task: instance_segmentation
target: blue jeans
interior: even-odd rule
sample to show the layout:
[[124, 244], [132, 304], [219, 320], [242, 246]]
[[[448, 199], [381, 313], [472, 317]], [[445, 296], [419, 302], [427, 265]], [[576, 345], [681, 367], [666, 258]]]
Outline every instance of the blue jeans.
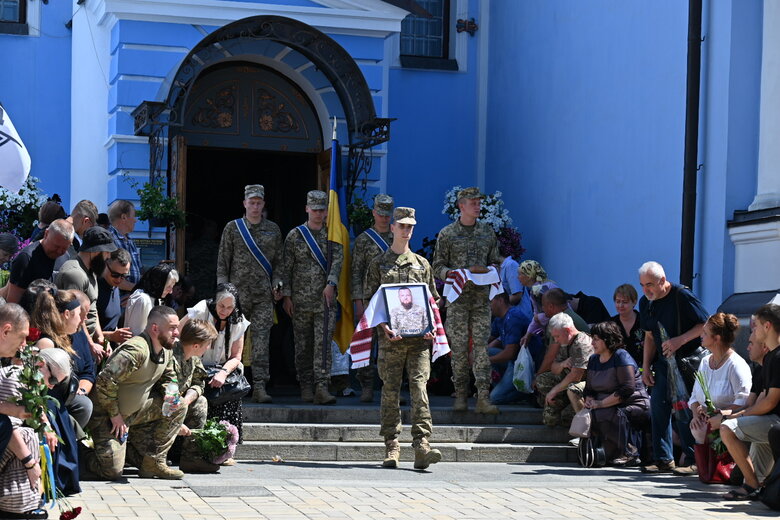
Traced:
[[652, 430], [652, 438], [654, 458], [659, 461], [670, 461], [674, 459], [672, 437], [672, 423], [675, 422], [676, 429], [681, 443], [682, 451], [685, 456], [685, 461], [688, 465], [694, 463], [694, 440], [690, 430], [689, 421], [681, 422], [673, 419], [671, 402], [668, 395], [668, 363], [663, 357], [655, 361], [652, 367], [654, 371], [655, 385], [652, 389], [650, 403]]
[[[501, 379], [496, 383], [490, 394], [491, 401], [495, 404], [506, 404], [514, 402], [523, 397], [523, 394], [516, 390], [513, 382], [514, 366], [514, 361], [495, 363], [491, 366], [502, 375]], [[502, 349], [495, 347], [489, 347], [487, 355], [492, 356], [502, 351]]]

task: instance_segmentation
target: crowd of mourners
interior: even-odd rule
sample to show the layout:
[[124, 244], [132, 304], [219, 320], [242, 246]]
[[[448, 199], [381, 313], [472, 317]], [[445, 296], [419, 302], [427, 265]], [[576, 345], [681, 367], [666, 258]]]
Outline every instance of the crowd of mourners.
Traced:
[[[709, 314], [691, 290], [669, 281], [660, 263], [647, 262], [638, 269], [642, 299], [631, 282], [617, 287], [613, 296], [616, 314], [611, 316], [599, 298], [564, 291], [533, 259], [519, 263], [497, 242], [493, 229], [479, 221], [482, 195], [475, 187], [458, 192], [459, 219], [440, 231], [431, 262], [408, 248], [417, 219], [414, 208], [395, 206], [392, 197], [380, 193], [374, 200], [373, 226], [355, 238], [350, 276], [357, 327], [351, 349], [361, 402], [373, 402], [376, 376], [381, 380], [380, 431], [386, 446], [383, 467], [400, 465], [401, 389], [405, 372], [411, 399], [414, 467], [421, 470], [441, 460], [441, 453], [429, 444], [433, 429], [427, 391], [432, 359], [442, 356], [451, 365], [454, 411], [465, 412], [475, 397], [474, 412], [495, 415], [502, 404], [521, 403], [541, 407], [545, 426], [571, 428], [584, 465], [637, 466], [642, 472], [697, 476], [703, 481], [735, 484], [724, 500], [756, 500], [780, 452], [780, 306], [766, 303], [750, 318], [749, 362], [733, 349], [739, 325], [734, 314]], [[344, 251], [327, 240], [327, 194], [310, 191], [305, 202], [307, 221], [282, 239], [279, 227], [264, 216], [265, 189], [251, 184], [244, 191], [243, 216], [225, 225], [220, 245], [214, 296], [190, 306], [193, 286], [167, 260], [145, 270], [132, 237], [136, 219], [133, 203], [117, 199], [103, 215], [91, 201], [80, 201], [68, 215], [54, 200], [42, 205], [31, 243], [20, 250], [14, 236], [0, 233], [0, 265], [10, 261], [10, 277], [0, 293], [0, 514], [3, 518], [47, 518], [41, 505], [42, 444], [51, 451], [55, 489], [64, 496], [79, 493], [82, 478], [119, 480], [127, 466], [136, 467], [141, 478], [180, 479], [185, 472], [209, 473], [236, 462], [231, 458], [216, 461], [199, 450], [192, 435], [211, 419], [230, 422], [242, 440], [242, 397], [249, 391], [254, 402], [269, 403], [269, 339], [276, 301], [291, 318], [295, 342], [295, 364], [302, 401], [322, 405], [335, 404], [331, 339], [338, 314], [335, 310]], [[37, 418], [19, 397], [26, 393], [25, 352], [34, 352], [36, 376], [52, 398]], [[397, 308], [384, 314], [376, 309], [382, 288], [399, 288]], [[528, 385], [517, 379], [523, 371]], [[253, 390], [239, 391], [243, 382]]]

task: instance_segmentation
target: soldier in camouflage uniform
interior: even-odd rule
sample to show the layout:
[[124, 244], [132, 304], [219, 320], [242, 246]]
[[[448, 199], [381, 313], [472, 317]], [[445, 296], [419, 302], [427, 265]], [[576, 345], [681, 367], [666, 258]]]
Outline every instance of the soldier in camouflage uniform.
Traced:
[[152, 309], [144, 332], [119, 346], [112, 354], [99, 374], [93, 391], [90, 395], [94, 405], [93, 414], [87, 426], [94, 443], [94, 450], [86, 453], [87, 468], [102, 479], [115, 480], [121, 478], [127, 452], [128, 462], [139, 467], [139, 476], [145, 478], [182, 479], [183, 472], [169, 468], [166, 463], [166, 455], [179, 432], [187, 411], [187, 406], [173, 406], [173, 411], [169, 417], [162, 416], [163, 397], [165, 385], [176, 380], [172, 352], [178, 333], [178, 317], [172, 309], [161, 305]]
[[246, 211], [243, 220], [250, 234], [270, 265], [272, 272], [271, 277], [248, 248], [240, 232], [236, 221], [231, 221], [225, 226], [220, 243], [217, 266], [217, 284], [231, 282], [236, 286], [239, 292], [245, 317], [249, 320], [251, 333], [252, 373], [254, 385], [253, 398], [256, 402], [265, 403], [271, 402], [272, 398], [266, 393], [266, 385], [270, 377], [269, 368], [269, 348], [270, 330], [273, 324], [273, 303], [281, 298], [279, 287], [281, 280], [278, 269], [281, 263], [282, 245], [281, 233], [277, 224], [263, 218], [262, 213], [264, 206], [264, 187], [260, 185], [246, 185], [243, 205]]
[[[372, 259], [387, 250], [392, 241], [392, 234], [390, 230], [390, 220], [392, 215], [394, 204], [393, 198], [385, 194], [378, 194], [374, 200], [374, 206], [372, 211], [374, 222], [372, 229], [374, 233], [368, 230], [360, 234], [355, 240], [352, 256], [351, 273], [351, 293], [355, 307], [355, 316], [358, 321], [363, 313], [366, 305], [371, 296], [364, 293], [363, 284], [367, 268]], [[357, 369], [356, 376], [362, 387], [361, 402], [373, 402], [374, 372], [374, 361], [369, 357], [369, 365]], [[376, 243], [377, 236], [388, 246], [383, 249]]]
[[574, 415], [567, 390], [581, 397], [585, 386], [586, 371], [589, 358], [593, 353], [591, 338], [587, 333], [578, 331], [571, 316], [563, 311], [551, 317], [547, 327], [554, 341], [560, 345], [550, 370], [540, 373], [536, 376], [535, 383], [536, 388], [539, 393], [539, 402], [543, 409], [543, 423], [549, 427], [562, 426], [568, 428]]
[[173, 351], [173, 363], [182, 399], [182, 406], [188, 407], [183, 424], [180, 429], [179, 435], [184, 437], [179, 468], [186, 473], [216, 473], [220, 467], [205, 460], [196, 445], [191, 435], [191, 430], [203, 428], [206, 424], [208, 409], [207, 400], [203, 395], [205, 386], [206, 372], [201, 360], [201, 356], [210, 346], [217, 337], [218, 333], [213, 325], [203, 320], [193, 319], [186, 322], [181, 332], [180, 340]]
[[[456, 397], [453, 408], [457, 411], [468, 410], [469, 374], [469, 337], [473, 338], [473, 371], [479, 396], [475, 408], [476, 413], [497, 414], [498, 408], [490, 402], [491, 367], [488, 359], [487, 348], [491, 325], [491, 314], [489, 306], [489, 286], [477, 286], [469, 280], [458, 299], [448, 305], [446, 324], [447, 337], [452, 351], [453, 375]], [[433, 268], [435, 276], [444, 281], [451, 270], [464, 268], [476, 273], [485, 273], [489, 264], [498, 265], [501, 260], [498, 250], [495, 233], [489, 225], [478, 221], [483, 196], [477, 187], [462, 189], [458, 194], [459, 219], [440, 231], [434, 253]]]
[[[377, 362], [379, 374], [383, 382], [380, 411], [381, 423], [380, 432], [386, 443], [386, 454], [383, 467], [397, 467], [400, 456], [400, 445], [397, 437], [401, 434], [400, 390], [404, 368], [408, 375], [411, 398], [413, 446], [415, 450], [414, 468], [423, 469], [441, 460], [440, 450], [431, 449], [428, 440], [432, 432], [432, 420], [426, 386], [430, 375], [430, 342], [434, 336], [430, 331], [423, 337], [402, 338], [384, 323], [379, 326], [379, 353]], [[427, 283], [432, 297], [439, 299], [430, 265], [426, 259], [412, 252], [408, 246], [416, 222], [414, 208], [399, 207], [394, 210], [393, 239], [391, 249], [372, 260], [367, 270], [365, 281], [366, 296], [373, 296], [381, 284], [398, 283]]]
[[328, 272], [318, 260], [304, 237], [304, 232], [308, 231], [318, 246], [315, 251], [327, 257], [328, 244], [326, 223], [328, 202], [326, 193], [318, 190], [308, 192], [306, 209], [308, 219], [306, 223], [290, 231], [284, 242], [283, 282], [284, 310], [292, 318], [295, 343], [295, 364], [303, 401], [318, 404], [335, 404], [336, 398], [327, 391], [331, 368], [331, 345], [337, 314], [336, 290], [343, 261], [343, 249], [341, 244], [331, 243], [332, 257]]
[[427, 314], [423, 307], [414, 303], [411, 290], [407, 287], [401, 287], [398, 291], [398, 297], [401, 305], [394, 307], [390, 312], [390, 324], [391, 328], [396, 334], [407, 335], [412, 335], [419, 331], [424, 330], [429, 324], [427, 321]]

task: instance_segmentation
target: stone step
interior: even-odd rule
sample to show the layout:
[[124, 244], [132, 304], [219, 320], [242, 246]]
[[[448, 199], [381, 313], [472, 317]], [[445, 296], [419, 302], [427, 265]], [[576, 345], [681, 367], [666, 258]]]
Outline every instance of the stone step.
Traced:
[[[303, 442], [310, 441], [351, 442], [375, 442], [380, 439], [378, 424], [316, 424], [304, 423], [300, 424], [280, 423], [248, 423], [243, 424], [244, 439], [248, 441], [290, 441]], [[487, 444], [510, 443], [566, 443], [569, 439], [568, 432], [562, 428], [553, 429], [542, 425], [440, 425], [434, 423], [433, 439], [437, 443], [478, 443]], [[409, 425], [404, 425], [401, 436], [401, 442], [411, 442], [412, 438]]]
[[[333, 424], [379, 424], [379, 403], [365, 405], [357, 404], [352, 400], [349, 405], [340, 403], [336, 406], [316, 406], [309, 404], [292, 404], [286, 403], [258, 404], [245, 401], [243, 405], [244, 421], [254, 423]], [[540, 409], [513, 405], [500, 407], [501, 413], [497, 415], [488, 415], [473, 413], [474, 400], [470, 399], [470, 412], [455, 412], [449, 406], [431, 406], [433, 424], [472, 425], [498, 425], [503, 424], [526, 425], [538, 425], [542, 423]], [[411, 423], [411, 416], [409, 406], [401, 406], [403, 423]]]
[[[235, 456], [236, 460], [272, 460], [277, 457], [284, 461], [371, 461], [379, 463], [384, 457], [385, 447], [382, 442], [302, 442], [280, 441], [246, 441], [238, 447]], [[486, 462], [545, 463], [576, 462], [576, 449], [567, 444], [525, 444], [521, 443], [505, 444], [439, 443], [433, 442], [431, 446], [442, 451], [442, 462]], [[414, 451], [406, 441], [401, 448], [401, 461], [414, 461]]]

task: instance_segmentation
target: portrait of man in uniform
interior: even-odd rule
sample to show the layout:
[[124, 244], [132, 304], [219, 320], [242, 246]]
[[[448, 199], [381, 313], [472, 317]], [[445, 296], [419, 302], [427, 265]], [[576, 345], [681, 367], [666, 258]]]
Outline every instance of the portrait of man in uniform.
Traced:
[[383, 288], [383, 294], [388, 312], [390, 328], [397, 335], [403, 337], [419, 337], [432, 330], [429, 307], [426, 301], [426, 294], [424, 285], [404, 285]]

